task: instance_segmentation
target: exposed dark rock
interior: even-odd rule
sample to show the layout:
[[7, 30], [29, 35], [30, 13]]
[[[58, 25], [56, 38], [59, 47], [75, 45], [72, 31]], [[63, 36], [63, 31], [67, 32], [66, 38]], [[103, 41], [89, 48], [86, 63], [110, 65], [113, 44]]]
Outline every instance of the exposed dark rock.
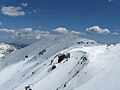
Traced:
[[58, 63], [59, 63], [63, 60], [67, 58], [70, 58], [70, 53], [65, 53], [67, 54], [60, 54], [58, 57]]
[[52, 70], [56, 68], [56, 66], [54, 64], [51, 69]]
[[25, 58], [28, 58], [28, 55], [26, 55]]

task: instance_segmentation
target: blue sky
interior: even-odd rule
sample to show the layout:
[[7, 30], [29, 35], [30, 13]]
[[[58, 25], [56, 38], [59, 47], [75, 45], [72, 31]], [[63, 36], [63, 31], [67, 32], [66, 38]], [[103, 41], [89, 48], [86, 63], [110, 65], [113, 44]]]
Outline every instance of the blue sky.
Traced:
[[[44, 31], [48, 31], [50, 32], [54, 29], [60, 27], [66, 28], [68, 30], [73, 30], [75, 31], [84, 33], [86, 30], [86, 28], [94, 27], [93, 28], [87, 31], [88, 33], [87, 33], [83, 36], [89, 38], [94, 39], [99, 41], [116, 42], [120, 42], [120, 34], [119, 36], [120, 30], [120, 24], [119, 26], [120, 20], [120, 0], [0, 0], [0, 7], [1, 11], [0, 16], [0, 29], [2, 29], [1, 31], [3, 31], [3, 29], [10, 29], [20, 30], [24, 28], [32, 28], [34, 32], [34, 30], [39, 29]], [[111, 32], [105, 34], [100, 32], [96, 32], [94, 26], [98, 26], [98, 28], [96, 29], [101, 30], [107, 29]], [[2, 36], [4, 32], [0, 32], [1, 34], [0, 38], [6, 38]], [[13, 11], [9, 11], [12, 10], [9, 8], [12, 8]], [[17, 9], [16, 12], [13, 9]], [[8, 36], [8, 35], [9, 34], [5, 35]]]

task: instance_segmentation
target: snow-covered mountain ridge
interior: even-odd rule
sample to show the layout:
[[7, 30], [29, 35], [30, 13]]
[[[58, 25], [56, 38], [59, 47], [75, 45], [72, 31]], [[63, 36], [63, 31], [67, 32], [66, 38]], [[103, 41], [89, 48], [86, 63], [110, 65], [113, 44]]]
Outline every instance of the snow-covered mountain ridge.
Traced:
[[120, 52], [120, 46], [119, 44], [115, 45], [103, 45], [92, 40], [87, 39], [74, 35], [50, 35], [44, 38], [43, 38], [37, 42], [20, 50], [18, 50], [6, 56], [5, 59], [0, 58], [0, 90], [30, 90], [30, 88], [33, 90], [118, 90], [120, 89], [119, 80], [119, 75], [120, 61], [119, 59], [120, 55], [119, 50]]

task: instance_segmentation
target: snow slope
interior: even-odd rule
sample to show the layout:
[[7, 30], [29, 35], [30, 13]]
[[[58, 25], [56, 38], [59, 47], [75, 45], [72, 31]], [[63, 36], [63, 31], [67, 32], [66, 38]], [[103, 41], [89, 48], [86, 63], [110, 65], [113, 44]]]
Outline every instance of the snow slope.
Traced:
[[120, 72], [119, 74], [120, 62], [119, 58], [120, 56], [119, 52], [120, 48], [120, 45], [111, 45], [108, 47], [105, 45], [99, 44], [92, 40], [87, 39], [74, 35], [49, 35], [46, 37], [42, 38], [37, 42], [31, 45], [20, 50], [18, 50], [8, 55], [4, 60], [0, 58], [0, 90], [25, 90], [25, 87], [29, 85], [32, 90], [119, 90], [120, 88], [119, 82], [119, 78]]
[[[113, 46], [109, 48], [105, 51], [93, 59], [95, 61], [90, 63], [89, 64], [86, 68], [85, 70], [88, 72], [88, 76], [84, 77], [87, 79], [88, 79], [90, 75], [91, 76], [93, 77], [86, 81], [84, 84], [83, 84], [79, 86], [80, 87], [74, 90], [119, 90], [120, 88], [120, 81], [119, 83], [120, 79], [119, 77], [120, 73], [120, 58], [119, 60], [120, 56], [120, 43], [119, 45]], [[94, 63], [94, 68], [90, 69], [93, 65]], [[95, 71], [93, 72], [93, 69]], [[92, 74], [94, 73], [95, 73], [96, 74]]]

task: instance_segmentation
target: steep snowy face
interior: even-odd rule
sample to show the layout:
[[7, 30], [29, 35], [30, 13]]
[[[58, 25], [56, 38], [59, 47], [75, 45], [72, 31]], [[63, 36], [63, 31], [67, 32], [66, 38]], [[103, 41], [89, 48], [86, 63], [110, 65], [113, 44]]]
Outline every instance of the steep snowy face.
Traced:
[[[120, 89], [118, 76], [120, 75], [118, 68], [120, 68], [119, 61], [120, 54], [119, 53], [120, 47], [119, 43], [118, 45], [110, 45], [108, 46], [99, 44], [92, 40], [85, 39], [75, 35], [48, 35], [47, 37], [41, 38], [41, 40], [29, 46], [10, 54], [5, 57], [5, 59], [0, 58], [0, 90], [31, 90], [29, 89], [36, 90], [109, 90]], [[112, 78], [113, 76], [114, 80]], [[113, 89], [112, 87], [113, 84]]]
[[9, 54], [14, 51], [18, 49], [17, 48], [11, 45], [4, 43], [0, 43], [0, 57], [2, 57]]

